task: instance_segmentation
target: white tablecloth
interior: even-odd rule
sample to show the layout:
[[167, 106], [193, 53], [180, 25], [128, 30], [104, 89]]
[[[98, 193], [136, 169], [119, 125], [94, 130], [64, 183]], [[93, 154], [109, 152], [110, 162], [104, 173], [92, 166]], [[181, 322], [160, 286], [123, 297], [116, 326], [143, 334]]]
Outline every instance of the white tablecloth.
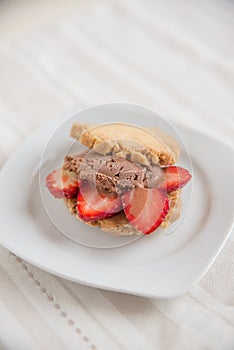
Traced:
[[[178, 121], [197, 129], [201, 129], [233, 146], [234, 126], [234, 98], [233, 94], [234, 78], [234, 3], [228, 0], [160, 1], [121, 0], [117, 1], [91, 1], [71, 16], [52, 26], [20, 40], [0, 42], [0, 160], [1, 166], [17, 146], [30, 132], [49, 118], [76, 110], [91, 104], [118, 101], [126, 101], [144, 105], [154, 109], [172, 121]], [[0, 348], [16, 350], [53, 349], [140, 349], [191, 350], [195, 349], [234, 350], [234, 237], [233, 233], [219, 257], [207, 275], [185, 295], [171, 300], [154, 300], [95, 289], [66, 281], [38, 269], [23, 261], [0, 247]]]

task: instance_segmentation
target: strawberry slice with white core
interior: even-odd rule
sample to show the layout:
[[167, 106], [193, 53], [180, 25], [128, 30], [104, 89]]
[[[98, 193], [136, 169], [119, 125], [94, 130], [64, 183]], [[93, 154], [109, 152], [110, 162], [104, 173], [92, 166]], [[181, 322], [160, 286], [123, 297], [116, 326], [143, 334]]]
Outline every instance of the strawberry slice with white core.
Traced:
[[152, 189], [137, 187], [131, 191], [125, 193], [122, 198], [123, 205], [124, 211], [126, 216], [129, 221], [136, 229], [144, 234], [149, 234], [157, 229], [163, 221], [168, 212], [169, 208], [169, 201], [167, 197], [164, 192], [158, 189]]
[[185, 169], [181, 167], [175, 166], [169, 166], [162, 169], [164, 178], [162, 183], [159, 187], [159, 188], [168, 192], [168, 193], [181, 188], [185, 186], [190, 180], [192, 176], [191, 175], [188, 170]]
[[96, 188], [94, 184], [83, 179], [80, 184], [80, 189], [78, 194], [77, 203], [77, 211], [79, 216], [82, 220], [92, 222], [90, 221], [95, 221], [101, 219], [110, 217], [114, 215], [118, 212], [122, 210], [122, 202], [121, 197], [104, 195], [99, 193]]
[[68, 171], [68, 170], [59, 169], [51, 172], [46, 178], [46, 185], [52, 195], [57, 198], [71, 198], [77, 195], [78, 191], [78, 177], [76, 173]]

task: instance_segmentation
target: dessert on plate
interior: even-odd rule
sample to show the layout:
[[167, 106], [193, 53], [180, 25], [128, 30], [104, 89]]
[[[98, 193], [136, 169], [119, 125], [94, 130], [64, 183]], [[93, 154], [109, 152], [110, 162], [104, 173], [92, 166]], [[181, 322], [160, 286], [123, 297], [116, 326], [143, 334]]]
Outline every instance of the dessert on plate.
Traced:
[[52, 195], [56, 198], [63, 199], [69, 210], [76, 218], [81, 220], [86, 224], [98, 227], [104, 231], [117, 235], [150, 234], [160, 227], [165, 228], [178, 219], [181, 212], [181, 189], [191, 180], [191, 175], [188, 170], [175, 165], [179, 157], [179, 145], [177, 141], [157, 128], [144, 129], [133, 125], [118, 123], [97, 125], [83, 124], [77, 122], [71, 127], [70, 136], [86, 146], [85, 150], [75, 155], [66, 155], [61, 169], [52, 171], [46, 178], [46, 185]]

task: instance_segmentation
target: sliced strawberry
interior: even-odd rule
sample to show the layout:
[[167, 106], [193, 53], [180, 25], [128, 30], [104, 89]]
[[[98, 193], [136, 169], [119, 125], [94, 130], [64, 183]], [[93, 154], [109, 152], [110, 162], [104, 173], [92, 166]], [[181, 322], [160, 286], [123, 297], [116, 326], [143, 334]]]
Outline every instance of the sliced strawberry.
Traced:
[[163, 167], [163, 172], [164, 178], [163, 182], [159, 187], [159, 188], [167, 191], [167, 192], [171, 192], [178, 189], [183, 187], [188, 183], [192, 176], [191, 175], [188, 170], [185, 169], [181, 167], [175, 166], [169, 166], [164, 168]]
[[57, 198], [61, 198], [65, 197], [67, 198], [71, 198], [77, 195], [78, 191], [78, 177], [76, 173], [68, 171], [68, 170], [59, 169], [51, 172], [46, 178], [46, 185], [53, 196]]
[[77, 211], [80, 218], [85, 221], [94, 221], [96, 220], [110, 217], [122, 210], [122, 201], [120, 197], [114, 196], [107, 196], [99, 193], [96, 188], [93, 184], [87, 181], [83, 180], [80, 184], [80, 190], [78, 194], [77, 205]]
[[144, 234], [148, 234], [152, 232], [158, 228], [163, 221], [169, 209], [169, 202], [167, 197], [163, 191], [156, 189], [151, 189], [145, 188], [137, 187], [131, 191], [125, 193], [122, 198], [123, 206], [125, 214], [130, 223], [138, 230]]

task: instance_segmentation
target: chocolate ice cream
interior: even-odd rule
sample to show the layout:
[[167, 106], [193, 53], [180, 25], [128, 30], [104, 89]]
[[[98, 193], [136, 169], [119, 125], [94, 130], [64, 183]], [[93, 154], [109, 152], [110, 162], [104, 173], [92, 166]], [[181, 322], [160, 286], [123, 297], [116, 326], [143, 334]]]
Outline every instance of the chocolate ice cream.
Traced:
[[149, 167], [148, 168], [139, 164], [131, 162], [131, 161], [113, 156], [103, 156], [92, 151], [86, 151], [74, 156], [65, 156], [64, 168], [73, 171], [77, 172], [79, 179], [89, 180], [95, 183], [98, 191], [107, 194], [116, 194], [120, 195], [136, 186], [155, 188], [162, 178], [162, 171], [160, 167], [156, 165]]

